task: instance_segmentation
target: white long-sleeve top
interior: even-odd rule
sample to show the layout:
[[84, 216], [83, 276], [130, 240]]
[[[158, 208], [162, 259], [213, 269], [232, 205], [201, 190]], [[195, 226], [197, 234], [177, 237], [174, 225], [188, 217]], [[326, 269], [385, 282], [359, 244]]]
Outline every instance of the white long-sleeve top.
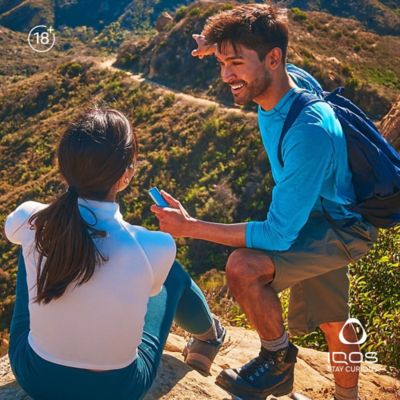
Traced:
[[[36, 295], [36, 278], [38, 254], [35, 249], [35, 231], [31, 229], [28, 221], [31, 215], [47, 206], [41, 203], [29, 201], [22, 204], [8, 216], [5, 225], [6, 236], [11, 242], [21, 245], [26, 266], [29, 295], [30, 329], [28, 340], [31, 347], [39, 356], [51, 362], [67, 366], [89, 369], [105, 370], [122, 368], [130, 364], [137, 356], [137, 348], [141, 341], [148, 299], [160, 291], [174, 261], [176, 253], [175, 243], [171, 235], [161, 232], [151, 231], [139, 226], [134, 226], [123, 220], [117, 203], [86, 200], [78, 198], [80, 212], [83, 218], [90, 223], [96, 222], [95, 227], [107, 232], [106, 237], [94, 240], [102, 255], [109, 259], [97, 268], [89, 281], [79, 286], [71, 283], [63, 295], [47, 304], [33, 302]], [[90, 211], [96, 215], [97, 223]]]

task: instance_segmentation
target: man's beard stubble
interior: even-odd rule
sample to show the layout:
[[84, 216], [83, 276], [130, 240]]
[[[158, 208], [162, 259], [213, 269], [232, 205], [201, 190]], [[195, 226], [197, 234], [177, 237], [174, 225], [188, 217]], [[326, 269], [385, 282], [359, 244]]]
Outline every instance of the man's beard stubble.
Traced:
[[247, 86], [246, 88], [247, 94], [242, 100], [241, 98], [235, 99], [233, 95], [235, 104], [243, 106], [249, 103], [253, 102], [257, 103], [256, 99], [262, 95], [272, 84], [272, 76], [268, 71], [264, 71], [263, 77], [262, 77], [261, 81], [254, 81]]

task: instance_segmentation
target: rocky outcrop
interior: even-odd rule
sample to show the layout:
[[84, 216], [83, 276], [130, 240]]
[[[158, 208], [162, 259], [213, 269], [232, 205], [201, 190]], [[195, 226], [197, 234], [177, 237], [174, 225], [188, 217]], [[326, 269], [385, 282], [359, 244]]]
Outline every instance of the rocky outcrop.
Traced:
[[400, 151], [400, 95], [397, 100], [393, 105], [388, 114], [384, 117], [380, 123], [380, 129], [383, 135], [396, 149]]
[[156, 23], [156, 28], [158, 32], [160, 32], [164, 30], [170, 25], [173, 20], [173, 17], [167, 12], [163, 12], [157, 20]]
[[[214, 384], [215, 378], [222, 368], [233, 367], [241, 365], [257, 354], [259, 346], [259, 339], [255, 331], [229, 327], [226, 343], [218, 356], [209, 376], [204, 376], [193, 370], [183, 362], [181, 351], [185, 343], [184, 338], [171, 333], [166, 347], [155, 383], [145, 400], [165, 399], [174, 400], [199, 400], [203, 399], [226, 400], [231, 398], [227, 393]], [[333, 390], [333, 379], [328, 370], [328, 360], [327, 353], [301, 348], [296, 368], [295, 387], [296, 392], [304, 394], [313, 400], [331, 400]], [[376, 364], [363, 364], [360, 380], [361, 396], [362, 400], [393, 400], [400, 399], [400, 383], [388, 374], [383, 366]], [[5, 400], [31, 400], [16, 383], [9, 366], [8, 357], [3, 357], [0, 361], [0, 399]], [[293, 399], [292, 395], [279, 398], [285, 400]], [[274, 400], [271, 396], [268, 400]]]

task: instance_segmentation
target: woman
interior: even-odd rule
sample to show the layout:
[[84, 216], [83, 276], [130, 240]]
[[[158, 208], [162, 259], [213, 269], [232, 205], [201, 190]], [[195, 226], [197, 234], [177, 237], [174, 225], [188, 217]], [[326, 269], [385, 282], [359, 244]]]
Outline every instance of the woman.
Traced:
[[138, 399], [143, 397], [153, 382], [173, 319], [194, 336], [185, 350], [186, 361], [199, 370], [207, 373], [225, 335], [225, 331], [211, 315], [203, 294], [175, 259], [176, 250], [174, 241], [170, 235], [131, 225], [122, 219], [116, 199], [117, 193], [125, 189], [133, 177], [138, 148], [136, 136], [125, 116], [116, 110], [95, 108], [88, 111], [69, 127], [61, 140], [58, 151], [59, 167], [69, 189], [49, 205], [31, 201], [21, 204], [6, 220], [5, 231], [9, 240], [22, 246], [17, 281], [16, 302], [10, 330], [10, 362], [17, 381], [34, 400]]

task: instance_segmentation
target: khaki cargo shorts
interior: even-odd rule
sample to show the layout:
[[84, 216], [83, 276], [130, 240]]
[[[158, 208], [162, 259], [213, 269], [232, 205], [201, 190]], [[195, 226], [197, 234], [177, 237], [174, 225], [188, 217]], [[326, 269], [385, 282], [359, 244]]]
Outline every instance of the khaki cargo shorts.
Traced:
[[301, 335], [311, 332], [322, 323], [340, 321], [345, 321], [349, 316], [349, 281], [347, 265], [361, 258], [369, 251], [377, 237], [377, 229], [365, 221], [358, 221], [354, 219], [328, 221], [324, 215], [319, 213], [313, 213], [301, 231], [297, 239], [288, 251], [267, 251], [275, 266], [276, 272], [271, 286], [277, 292], [290, 288], [289, 310], [288, 317], [289, 330], [291, 335]]

